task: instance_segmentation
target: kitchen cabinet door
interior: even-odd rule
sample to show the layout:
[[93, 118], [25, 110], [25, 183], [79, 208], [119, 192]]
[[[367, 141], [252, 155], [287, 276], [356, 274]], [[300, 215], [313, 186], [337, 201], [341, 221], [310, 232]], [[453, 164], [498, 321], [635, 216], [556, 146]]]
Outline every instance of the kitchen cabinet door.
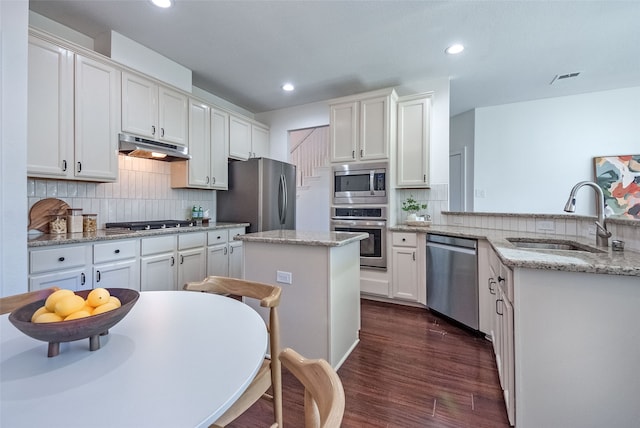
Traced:
[[163, 86], [158, 86], [158, 101], [159, 109], [158, 114], [159, 132], [158, 139], [183, 146], [187, 146], [188, 142], [188, 100], [186, 96], [178, 92]]
[[28, 122], [27, 137], [27, 174], [34, 177], [55, 178], [72, 178], [74, 167], [73, 142], [73, 119], [74, 53], [64, 48], [30, 35], [28, 47], [28, 89], [27, 118]]
[[359, 103], [355, 101], [343, 103], [330, 106], [330, 154], [331, 162], [351, 162], [356, 160], [356, 153], [358, 142], [358, 119]]
[[230, 114], [229, 123], [229, 157], [240, 160], [246, 160], [250, 158], [252, 154], [251, 143], [251, 124], [247, 121], [236, 116]]
[[165, 253], [141, 258], [140, 273], [140, 291], [159, 291], [176, 290], [177, 270], [176, 259], [174, 253]]
[[140, 291], [140, 279], [139, 264], [136, 259], [132, 259], [126, 261], [101, 265], [94, 265], [93, 272], [94, 287], [111, 288], [126, 288]]
[[229, 146], [229, 114], [218, 109], [212, 108], [211, 111], [211, 158], [210, 162], [211, 168], [211, 177], [210, 187], [217, 190], [228, 190], [228, 168]]
[[406, 188], [425, 187], [429, 186], [430, 116], [431, 95], [414, 98], [403, 99], [398, 104], [397, 145], [397, 186]]
[[156, 84], [149, 80], [139, 76], [125, 72], [122, 72], [122, 130], [128, 132], [152, 139], [158, 138], [158, 88]]
[[211, 246], [207, 247], [207, 276], [218, 276], [229, 277], [229, 268], [228, 247], [227, 243]]
[[263, 157], [269, 157], [270, 151], [269, 130], [265, 128], [252, 124], [251, 129], [251, 137], [252, 157], [256, 158]]
[[240, 241], [233, 241], [229, 243], [229, 277], [242, 279], [244, 276], [244, 262], [243, 243]]
[[83, 290], [93, 288], [91, 278], [88, 277], [84, 268], [80, 268], [62, 271], [58, 271], [40, 275], [31, 275], [29, 278], [29, 291], [35, 291], [55, 286], [60, 288], [69, 289], [75, 291]]
[[120, 111], [121, 107], [120, 92], [120, 71], [111, 65], [76, 55], [75, 78], [75, 176], [80, 179], [106, 181], [116, 181], [118, 174], [118, 134], [120, 130]]
[[189, 103], [189, 141], [188, 146], [191, 159], [185, 162], [173, 162], [171, 166], [172, 168], [172, 187], [182, 187], [209, 188], [211, 179], [210, 174], [211, 139], [210, 130], [210, 106], [190, 98]]
[[202, 281], [206, 276], [206, 253], [204, 247], [200, 247], [178, 252], [178, 281], [177, 286], [178, 290], [182, 290], [185, 283], [197, 281]]
[[393, 247], [392, 252], [393, 274], [393, 281], [392, 286], [394, 298], [412, 301], [418, 301], [418, 277], [416, 255], [416, 248], [406, 247]]
[[360, 101], [360, 112], [359, 153], [356, 154], [362, 160], [369, 160], [388, 159], [389, 155], [389, 151], [390, 137], [389, 133], [390, 127], [390, 104], [388, 96], [383, 96]]

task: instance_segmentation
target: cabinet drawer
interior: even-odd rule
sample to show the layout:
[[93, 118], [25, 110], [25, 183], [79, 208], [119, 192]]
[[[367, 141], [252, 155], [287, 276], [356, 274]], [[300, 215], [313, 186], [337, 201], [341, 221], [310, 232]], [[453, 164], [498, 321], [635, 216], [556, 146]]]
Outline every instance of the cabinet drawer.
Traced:
[[169, 236], [162, 236], [150, 238], [146, 238], [142, 239], [141, 246], [141, 255], [143, 256], [153, 254], [172, 252], [176, 250], [176, 235]]
[[138, 240], [128, 240], [126, 241], [118, 241], [98, 244], [94, 244], [93, 251], [93, 260], [95, 264], [114, 261], [122, 260], [136, 257]]
[[393, 233], [392, 242], [392, 246], [397, 246], [416, 247], [417, 243], [417, 238], [415, 233]]
[[206, 245], [206, 241], [207, 237], [205, 232], [198, 232], [196, 233], [186, 233], [178, 235], [178, 249], [181, 250], [192, 248], [203, 247]]
[[55, 270], [62, 270], [77, 267], [83, 267], [91, 261], [87, 257], [87, 253], [90, 252], [90, 246], [62, 246], [44, 250], [34, 250], [30, 251], [30, 274]]
[[234, 239], [232, 238], [238, 235], [243, 235], [246, 233], [246, 229], [243, 227], [239, 227], [241, 228], [232, 228], [228, 230], [228, 240], [231, 241]]
[[216, 230], [207, 232], [207, 245], [209, 246], [228, 242], [229, 233], [227, 229], [220, 229]]

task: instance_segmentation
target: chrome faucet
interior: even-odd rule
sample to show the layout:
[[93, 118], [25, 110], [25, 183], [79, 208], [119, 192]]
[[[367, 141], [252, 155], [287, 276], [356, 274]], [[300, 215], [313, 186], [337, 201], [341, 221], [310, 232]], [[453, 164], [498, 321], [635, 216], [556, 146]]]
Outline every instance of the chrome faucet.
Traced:
[[604, 215], [604, 195], [602, 190], [598, 184], [588, 181], [581, 181], [572, 188], [569, 198], [563, 210], [571, 213], [575, 212], [575, 204], [576, 200], [575, 196], [578, 190], [585, 185], [591, 187], [595, 190], [597, 195], [596, 206], [596, 212], [598, 219], [595, 223], [597, 228], [596, 231], [596, 245], [606, 247], [608, 246], [608, 239], [612, 234], [607, 230]]

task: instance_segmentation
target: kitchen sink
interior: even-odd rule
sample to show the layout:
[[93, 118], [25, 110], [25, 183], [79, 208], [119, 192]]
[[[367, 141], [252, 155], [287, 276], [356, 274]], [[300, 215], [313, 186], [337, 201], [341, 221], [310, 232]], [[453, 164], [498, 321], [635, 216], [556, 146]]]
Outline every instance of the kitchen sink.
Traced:
[[507, 240], [518, 248], [522, 248], [536, 250], [549, 250], [572, 251], [579, 251], [597, 253], [601, 253], [605, 251], [587, 245], [581, 244], [575, 242], [562, 240], [541, 240], [522, 238], [507, 238]]

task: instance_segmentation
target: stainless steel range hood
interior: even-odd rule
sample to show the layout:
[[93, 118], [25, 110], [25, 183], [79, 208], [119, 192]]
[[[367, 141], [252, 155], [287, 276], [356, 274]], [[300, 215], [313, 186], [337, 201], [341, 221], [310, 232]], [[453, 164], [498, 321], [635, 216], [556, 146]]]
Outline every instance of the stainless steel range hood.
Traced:
[[169, 143], [160, 142], [143, 138], [128, 134], [121, 133], [119, 136], [119, 152], [130, 156], [170, 162], [187, 160], [191, 159], [187, 147]]

